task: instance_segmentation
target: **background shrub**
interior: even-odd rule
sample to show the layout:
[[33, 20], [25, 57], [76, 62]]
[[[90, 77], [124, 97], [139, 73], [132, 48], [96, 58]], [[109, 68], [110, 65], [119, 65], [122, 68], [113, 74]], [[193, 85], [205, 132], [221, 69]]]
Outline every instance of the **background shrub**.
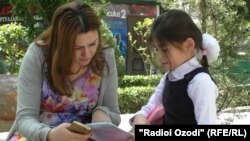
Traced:
[[[141, 75], [137, 76], [132, 75], [134, 76], [125, 75], [124, 77], [119, 78], [119, 82], [118, 97], [120, 108], [122, 114], [127, 113], [134, 113], [139, 110], [141, 109], [141, 107], [147, 103], [150, 97], [153, 93], [155, 88], [158, 84], [159, 83], [162, 76], [163, 75], [157, 75], [145, 76]], [[245, 106], [250, 105], [250, 94], [249, 89], [250, 91], [250, 85], [248, 84], [242, 85], [232, 85], [233, 84], [228, 78], [226, 82], [226, 84], [231, 84], [231, 85], [219, 85], [223, 82], [218, 82], [218, 87], [220, 91], [219, 94], [217, 101], [218, 112], [228, 107]]]
[[147, 103], [150, 97], [153, 93], [155, 88], [158, 84], [159, 83], [162, 76], [162, 75], [158, 74], [160, 75], [124, 75], [123, 77], [119, 77], [119, 82], [118, 80], [119, 85], [118, 92], [118, 97], [121, 113], [134, 113], [139, 110], [141, 109], [141, 107]]
[[157, 86], [160, 81], [160, 80], [162, 76], [163, 75], [126, 75], [122, 77], [119, 77], [119, 81], [118, 81], [120, 89], [121, 88], [129, 87], [140, 86], [155, 86], [153, 87]]
[[28, 45], [27, 44], [28, 40], [27, 35], [27, 28], [26, 28], [20, 24], [14, 23], [9, 23], [11, 24], [7, 24], [0, 26], [0, 50], [1, 66], [7, 67], [3, 69], [1, 69], [1, 73], [5, 73], [16, 74], [18, 73], [21, 62]]
[[154, 90], [154, 87], [149, 86], [145, 87], [140, 87], [140, 86], [138, 87], [133, 87], [123, 88], [119, 88], [118, 91], [119, 95], [118, 96], [121, 113], [134, 113], [140, 109], [141, 107], [147, 103]]

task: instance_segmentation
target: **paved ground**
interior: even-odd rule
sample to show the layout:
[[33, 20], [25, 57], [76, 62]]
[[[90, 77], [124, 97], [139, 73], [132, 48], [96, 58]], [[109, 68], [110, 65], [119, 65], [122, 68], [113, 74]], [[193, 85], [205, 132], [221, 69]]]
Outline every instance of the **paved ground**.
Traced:
[[[241, 125], [250, 125], [250, 106], [246, 106], [248, 107], [240, 107], [235, 111], [231, 110], [227, 110], [222, 113], [221, 112], [218, 116], [218, 123], [222, 124]], [[128, 121], [134, 115], [132, 114], [123, 114], [121, 117], [121, 124], [118, 126], [122, 129], [126, 131], [129, 131], [131, 128]], [[6, 137], [8, 133], [6, 132], [0, 132], [0, 141], [5, 141]]]
[[245, 106], [243, 107], [239, 107], [233, 110], [231, 109], [224, 110], [223, 112], [218, 115], [218, 122], [222, 124], [228, 124], [235, 125], [233, 124], [244, 125], [250, 125], [250, 106]]

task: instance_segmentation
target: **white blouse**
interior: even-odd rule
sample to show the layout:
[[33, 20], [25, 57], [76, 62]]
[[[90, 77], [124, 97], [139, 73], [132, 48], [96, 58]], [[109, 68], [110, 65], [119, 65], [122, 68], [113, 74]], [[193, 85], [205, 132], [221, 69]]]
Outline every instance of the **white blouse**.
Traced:
[[[218, 89], [214, 82], [211, 78], [207, 73], [201, 72], [194, 76], [194, 78], [189, 82], [187, 91], [189, 96], [191, 99], [194, 105], [195, 119], [196, 117], [197, 124], [217, 124], [216, 99], [218, 96]], [[169, 73], [169, 80], [172, 81], [177, 81], [184, 78], [184, 75], [201, 66], [196, 57], [194, 57], [174, 70], [170, 72], [167, 72], [160, 81], [153, 94], [150, 98], [147, 104], [142, 107], [140, 111], [136, 112], [135, 115], [141, 114], [147, 117], [148, 114], [153, 108], [162, 103], [162, 95], [165, 84], [165, 80], [168, 73]]]

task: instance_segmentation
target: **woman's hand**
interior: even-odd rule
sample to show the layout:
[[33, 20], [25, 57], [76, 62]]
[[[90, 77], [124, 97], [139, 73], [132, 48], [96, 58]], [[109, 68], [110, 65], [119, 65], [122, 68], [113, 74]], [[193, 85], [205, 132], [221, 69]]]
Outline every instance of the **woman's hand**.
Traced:
[[105, 113], [104, 111], [100, 110], [96, 110], [92, 115], [92, 122], [111, 122], [111, 120], [110, 116]]
[[136, 115], [133, 119], [132, 127], [131, 132], [134, 132], [135, 125], [149, 125], [150, 124], [144, 115]]
[[71, 124], [69, 123], [64, 123], [50, 130], [50, 132], [49, 132], [47, 137], [47, 141], [88, 141], [91, 135], [91, 133], [86, 135], [81, 134], [73, 132], [67, 129], [67, 127]]

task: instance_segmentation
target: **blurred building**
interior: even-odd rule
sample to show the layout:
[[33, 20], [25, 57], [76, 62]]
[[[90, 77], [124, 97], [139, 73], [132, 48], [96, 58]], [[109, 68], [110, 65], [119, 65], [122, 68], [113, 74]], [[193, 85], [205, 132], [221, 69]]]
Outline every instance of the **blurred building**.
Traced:
[[[130, 44], [128, 38], [128, 33], [129, 33], [133, 34], [131, 35], [136, 38], [136, 35], [133, 29], [133, 28], [138, 21], [142, 21], [146, 18], [153, 18], [159, 15], [159, 7], [155, 1], [156, 0], [111, 0], [111, 4], [110, 2], [106, 7], [107, 12], [106, 15], [105, 20], [113, 34], [116, 39], [118, 47], [120, 51], [120, 52], [125, 59], [126, 61], [126, 70], [127, 74], [145, 74], [146, 72], [142, 58], [137, 51], [137, 50], [130, 46]], [[140, 42], [137, 42], [138, 46], [139, 46]]]

